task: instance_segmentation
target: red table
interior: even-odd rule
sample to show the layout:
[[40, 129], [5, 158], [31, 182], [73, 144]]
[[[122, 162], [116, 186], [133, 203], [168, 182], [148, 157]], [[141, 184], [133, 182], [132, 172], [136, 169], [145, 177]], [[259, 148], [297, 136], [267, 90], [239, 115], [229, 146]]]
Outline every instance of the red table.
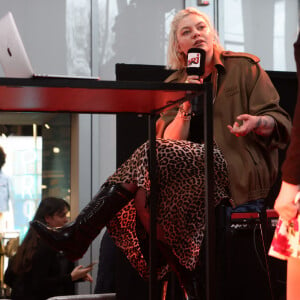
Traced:
[[149, 115], [150, 164], [151, 196], [150, 206], [151, 220], [150, 245], [150, 280], [149, 299], [156, 300], [156, 277], [154, 271], [156, 267], [156, 203], [158, 188], [155, 174], [156, 170], [155, 120], [158, 113], [187, 99], [192, 101], [196, 95], [204, 95], [205, 119], [205, 142], [207, 146], [206, 159], [206, 226], [207, 268], [206, 272], [207, 280], [207, 299], [214, 300], [214, 252], [214, 243], [215, 231], [214, 226], [213, 185], [208, 183], [213, 182], [212, 131], [212, 119], [211, 88], [210, 84], [199, 85], [178, 83], [118, 81], [105, 81], [93, 79], [65, 78], [46, 78], [0, 78], [0, 111], [21, 112], [61, 112], [84, 113], [141, 113]]

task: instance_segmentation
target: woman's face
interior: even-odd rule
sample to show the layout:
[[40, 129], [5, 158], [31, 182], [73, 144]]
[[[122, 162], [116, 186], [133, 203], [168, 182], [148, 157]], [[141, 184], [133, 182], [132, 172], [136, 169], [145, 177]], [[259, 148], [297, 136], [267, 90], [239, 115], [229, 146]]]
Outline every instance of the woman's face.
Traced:
[[214, 32], [210, 28], [204, 18], [198, 15], [194, 14], [190, 14], [182, 19], [178, 24], [178, 27], [176, 35], [178, 43], [178, 51], [183, 52], [186, 56], [189, 48], [202, 48], [206, 53], [206, 58], [211, 58], [213, 54], [213, 50]]
[[53, 227], [61, 227], [65, 225], [68, 221], [68, 212], [69, 212], [66, 206], [62, 212], [57, 212], [53, 215], [51, 216], [47, 216], [45, 217], [45, 221], [46, 221], [48, 226]]

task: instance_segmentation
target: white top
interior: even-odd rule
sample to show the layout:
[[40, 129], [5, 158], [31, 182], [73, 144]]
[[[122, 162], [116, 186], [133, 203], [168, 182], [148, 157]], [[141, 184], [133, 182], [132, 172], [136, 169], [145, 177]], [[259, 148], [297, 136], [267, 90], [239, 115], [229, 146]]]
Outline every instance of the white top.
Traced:
[[4, 212], [9, 210], [9, 179], [1, 170], [0, 172], [0, 212]]

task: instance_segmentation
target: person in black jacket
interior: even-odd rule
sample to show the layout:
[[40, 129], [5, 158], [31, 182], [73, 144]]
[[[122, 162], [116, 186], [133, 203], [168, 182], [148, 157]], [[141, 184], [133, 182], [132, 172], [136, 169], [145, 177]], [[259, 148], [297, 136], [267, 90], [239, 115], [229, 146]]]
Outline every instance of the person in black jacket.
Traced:
[[[19, 247], [15, 256], [11, 258], [7, 269], [4, 276], [4, 282], [12, 289], [11, 298], [18, 300], [42, 300], [53, 296], [64, 295], [71, 295], [75, 293], [74, 284], [75, 281], [93, 281], [89, 273], [92, 267], [88, 267], [78, 266], [74, 268], [74, 263], [67, 259], [62, 252], [57, 252], [51, 248], [48, 244], [41, 239], [34, 230], [30, 228], [27, 233], [23, 241]], [[68, 221], [67, 214], [70, 208], [69, 204], [64, 199], [51, 197], [42, 200], [35, 214], [34, 220], [39, 220], [51, 228], [64, 226]]]

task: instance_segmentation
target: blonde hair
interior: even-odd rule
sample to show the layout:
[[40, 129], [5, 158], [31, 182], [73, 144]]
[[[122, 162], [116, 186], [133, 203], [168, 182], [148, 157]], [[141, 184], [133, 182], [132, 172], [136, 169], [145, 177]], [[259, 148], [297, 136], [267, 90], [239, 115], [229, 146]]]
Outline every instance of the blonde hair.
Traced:
[[179, 11], [174, 17], [170, 28], [168, 48], [167, 59], [168, 68], [173, 69], [181, 69], [186, 66], [186, 54], [178, 52], [178, 45], [177, 34], [179, 22], [184, 18], [189, 15], [194, 14], [199, 16], [203, 18], [209, 27], [212, 32], [214, 32], [214, 38], [215, 44], [218, 48], [223, 49], [220, 43], [218, 35], [212, 24], [208, 15], [202, 12], [197, 9], [192, 7], [189, 7]]

